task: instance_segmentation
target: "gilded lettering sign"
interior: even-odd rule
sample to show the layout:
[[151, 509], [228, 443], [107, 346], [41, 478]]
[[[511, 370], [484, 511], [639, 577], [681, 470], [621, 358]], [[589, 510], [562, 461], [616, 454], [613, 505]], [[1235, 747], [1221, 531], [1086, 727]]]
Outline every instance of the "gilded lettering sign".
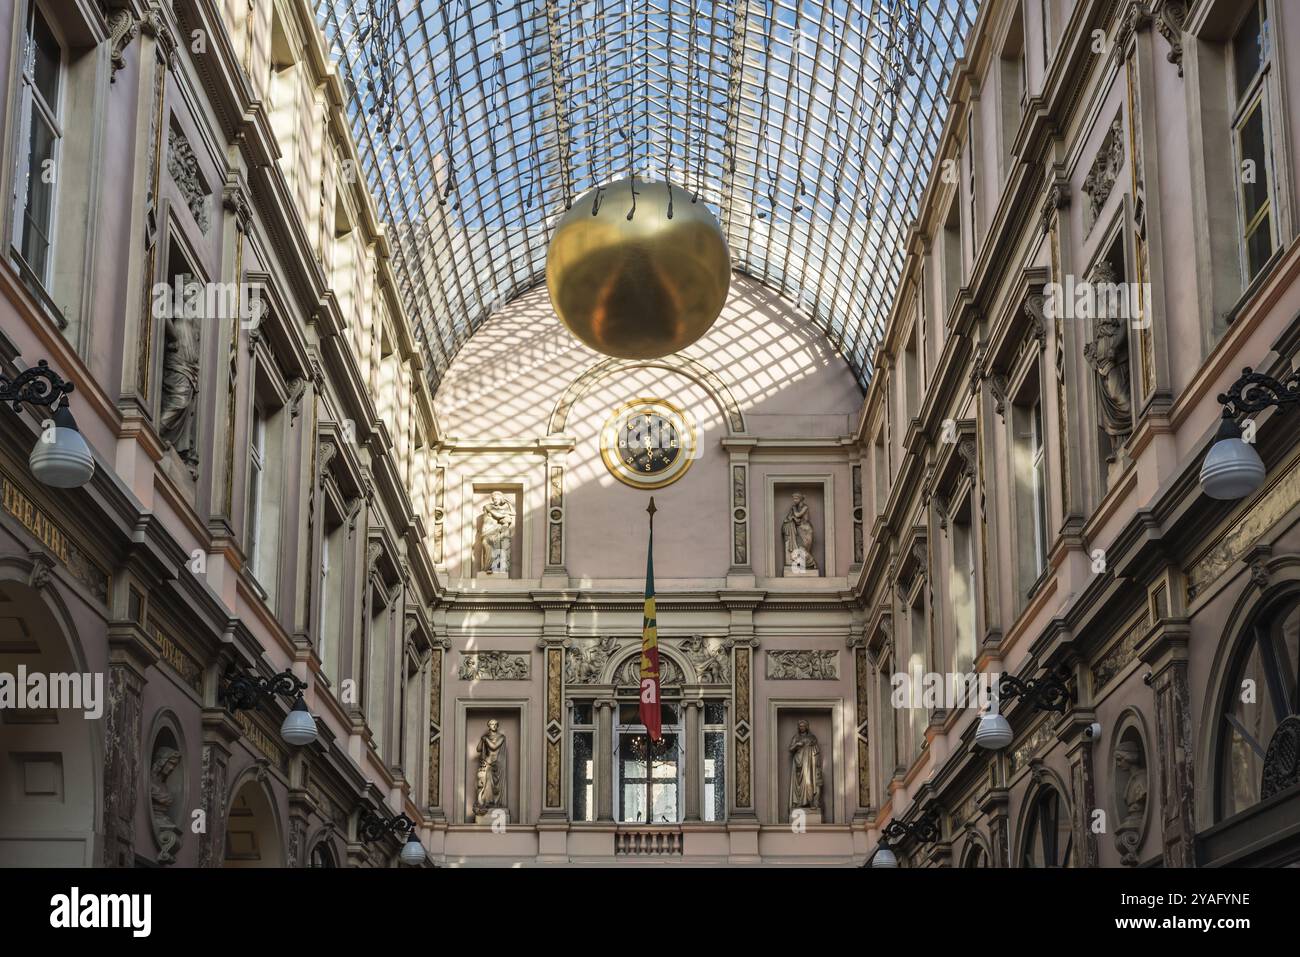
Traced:
[[157, 646], [161, 660], [167, 664], [185, 684], [198, 693], [202, 694], [202, 668], [198, 661], [168, 635], [154, 622], [150, 621], [148, 631]]
[[102, 602], [107, 602], [109, 587], [109, 575], [88, 558], [80, 548], [67, 536], [58, 523], [31, 500], [18, 483], [5, 473], [0, 472], [0, 508], [13, 517], [65, 567], [75, 579], [87, 587], [93, 596]]

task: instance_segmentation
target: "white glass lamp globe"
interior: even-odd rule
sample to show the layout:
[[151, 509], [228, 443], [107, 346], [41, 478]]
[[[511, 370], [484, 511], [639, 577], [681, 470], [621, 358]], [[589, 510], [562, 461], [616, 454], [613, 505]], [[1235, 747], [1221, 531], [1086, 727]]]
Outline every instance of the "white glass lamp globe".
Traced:
[[404, 844], [399, 855], [400, 860], [404, 865], [417, 866], [424, 864], [426, 857], [425, 849], [418, 836], [416, 829], [412, 827], [408, 839]]
[[52, 417], [54, 427], [44, 430], [37, 440], [29, 459], [29, 465], [36, 479], [49, 487], [60, 488], [75, 488], [86, 484], [93, 475], [95, 464], [94, 456], [84, 438], [79, 431], [69, 410], [64, 406], [55, 410]]
[[310, 713], [300, 693], [295, 703], [282, 724], [280, 731], [282, 737], [289, 745], [302, 746], [308, 745], [315, 741], [318, 735], [318, 731], [315, 719]]
[[1242, 438], [1241, 428], [1226, 412], [1214, 442], [1207, 454], [1200, 473], [1200, 482], [1203, 490], [1208, 497], [1220, 500], [1235, 500], [1243, 498], [1258, 490], [1265, 478], [1265, 467], [1253, 446]]
[[980, 717], [974, 738], [975, 745], [988, 750], [1000, 750], [1008, 746], [1012, 742], [1013, 733], [1008, 721], [995, 708]]
[[871, 868], [898, 868], [898, 863], [897, 858], [888, 844], [882, 843], [878, 846], [871, 860]]

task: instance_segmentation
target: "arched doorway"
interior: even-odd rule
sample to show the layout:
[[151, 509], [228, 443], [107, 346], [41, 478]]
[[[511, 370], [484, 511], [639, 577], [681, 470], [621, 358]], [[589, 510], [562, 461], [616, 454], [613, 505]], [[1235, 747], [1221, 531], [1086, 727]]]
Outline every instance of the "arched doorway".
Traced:
[[[35, 707], [15, 699], [0, 711], [0, 867], [96, 866], [97, 771], [101, 763], [95, 756], [91, 722], [84, 707], [68, 707], [69, 702], [48, 698], [42, 703], [59, 706]], [[74, 651], [76, 644], [43, 593], [0, 572], [0, 681], [8, 682], [8, 693], [16, 693], [20, 677], [30, 691], [33, 676], [40, 676], [50, 690], [49, 676], [62, 676], [60, 697], [72, 691], [71, 681], [88, 670]], [[99, 710], [106, 707], [106, 682], [102, 675], [95, 694]], [[80, 705], [89, 706], [90, 702], [83, 696]]]
[[266, 788], [255, 780], [249, 779], [241, 785], [231, 803], [226, 826], [226, 844], [223, 866], [227, 868], [272, 868], [285, 866], [283, 846], [276, 815]]

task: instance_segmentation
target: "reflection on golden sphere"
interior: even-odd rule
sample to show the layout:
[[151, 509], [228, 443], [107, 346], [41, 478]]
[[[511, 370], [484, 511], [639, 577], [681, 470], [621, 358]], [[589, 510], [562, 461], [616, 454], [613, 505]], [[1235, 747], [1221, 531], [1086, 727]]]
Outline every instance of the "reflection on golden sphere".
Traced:
[[689, 191], [663, 183], [633, 178], [588, 191], [560, 218], [548, 250], [546, 277], [553, 307], [568, 329], [583, 342], [600, 353], [626, 359], [651, 359], [675, 353], [699, 339], [715, 322], [726, 300], [730, 278], [729, 254], [720, 226], [702, 200], [692, 203]]

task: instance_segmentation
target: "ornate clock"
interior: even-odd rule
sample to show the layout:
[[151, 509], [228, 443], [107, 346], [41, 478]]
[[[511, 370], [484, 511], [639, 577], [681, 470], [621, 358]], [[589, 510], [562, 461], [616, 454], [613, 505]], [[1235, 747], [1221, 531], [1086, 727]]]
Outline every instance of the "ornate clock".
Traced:
[[696, 453], [696, 438], [694, 426], [682, 410], [664, 400], [643, 398], [616, 409], [606, 423], [601, 434], [601, 452], [607, 468], [620, 481], [637, 488], [653, 489], [670, 485], [685, 473]]

